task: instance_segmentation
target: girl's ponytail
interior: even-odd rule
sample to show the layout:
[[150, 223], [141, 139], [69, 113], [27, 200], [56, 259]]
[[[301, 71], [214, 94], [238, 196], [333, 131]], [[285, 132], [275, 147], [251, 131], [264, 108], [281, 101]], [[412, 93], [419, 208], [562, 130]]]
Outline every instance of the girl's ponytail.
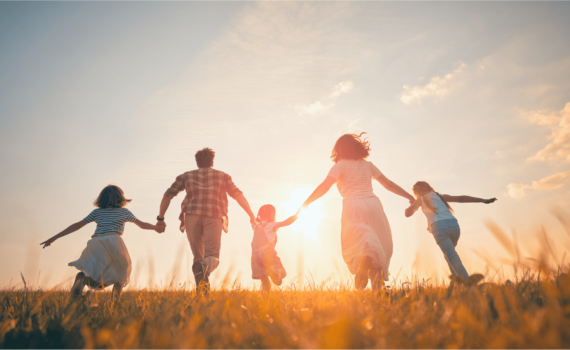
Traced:
[[[447, 201], [426, 182], [424, 181], [419, 181], [414, 184], [414, 185], [412, 190], [417, 197], [422, 197], [426, 194], [430, 192], [434, 192], [434, 194], [438, 195], [450, 212], [454, 212], [452, 208]], [[437, 213], [437, 210], [427, 201], [423, 201], [424, 204], [432, 211], [436, 213]]]

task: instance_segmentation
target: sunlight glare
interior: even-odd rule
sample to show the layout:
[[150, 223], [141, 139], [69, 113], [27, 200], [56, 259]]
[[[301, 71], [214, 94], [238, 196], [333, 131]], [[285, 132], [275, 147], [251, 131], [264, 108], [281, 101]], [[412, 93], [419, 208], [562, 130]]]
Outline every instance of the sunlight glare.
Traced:
[[[317, 200], [310, 205], [308, 209], [304, 209], [300, 212], [298, 220], [289, 227], [295, 231], [301, 232], [304, 236], [316, 241], [317, 239], [317, 231], [322, 218], [323, 218], [321, 201]], [[286, 217], [293, 215], [297, 212], [303, 203], [313, 191], [310, 189], [301, 189], [293, 191], [290, 195], [290, 199], [284, 202], [279, 204], [284, 210]]]

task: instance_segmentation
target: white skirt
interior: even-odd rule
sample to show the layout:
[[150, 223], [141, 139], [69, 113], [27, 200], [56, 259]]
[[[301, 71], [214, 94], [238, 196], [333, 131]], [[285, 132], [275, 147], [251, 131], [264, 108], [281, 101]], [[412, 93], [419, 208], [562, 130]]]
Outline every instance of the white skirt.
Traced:
[[79, 259], [67, 265], [73, 266], [104, 286], [109, 286], [119, 282], [124, 288], [129, 283], [132, 266], [131, 260], [126, 246], [121, 237], [117, 234], [97, 236], [89, 240]]
[[341, 244], [343, 257], [351, 273], [356, 275], [361, 259], [367, 256], [371, 258], [372, 264], [375, 268], [383, 270], [384, 280], [388, 281], [390, 260], [393, 252], [393, 246], [391, 230], [380, 200], [376, 197], [358, 199], [348, 199], [343, 202], [343, 209], [341, 223]]

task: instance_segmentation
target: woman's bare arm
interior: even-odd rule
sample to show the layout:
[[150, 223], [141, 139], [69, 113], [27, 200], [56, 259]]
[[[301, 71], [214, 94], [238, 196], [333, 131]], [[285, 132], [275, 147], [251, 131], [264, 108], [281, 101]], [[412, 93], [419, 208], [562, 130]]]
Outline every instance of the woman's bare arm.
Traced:
[[60, 238], [70, 234], [80, 229], [86, 225], [88, 223], [84, 220], [75, 223], [71, 225], [67, 228], [61, 232], [47, 240], [39, 244], [42, 245], [44, 249], [45, 248], [49, 246], [56, 240]]
[[408, 207], [405, 211], [405, 216], [408, 217], [412, 216], [419, 208], [421, 205], [421, 199], [418, 199]]
[[446, 195], [445, 194], [441, 196], [448, 202], [465, 203], [480, 203], [489, 204], [494, 202], [497, 200], [496, 198], [486, 199], [475, 197], [468, 196], [464, 195], [460, 196], [456, 196]]
[[311, 203], [320, 198], [329, 191], [332, 186], [336, 181], [336, 179], [332, 177], [328, 176], [327, 177], [313, 192], [307, 199], [304, 203], [302, 207], [307, 208]]
[[412, 203], [415, 199], [413, 196], [396, 184], [390, 180], [385, 176], [382, 173], [381, 175], [376, 178], [376, 179], [384, 188], [393, 193], [403, 197], [407, 199]]

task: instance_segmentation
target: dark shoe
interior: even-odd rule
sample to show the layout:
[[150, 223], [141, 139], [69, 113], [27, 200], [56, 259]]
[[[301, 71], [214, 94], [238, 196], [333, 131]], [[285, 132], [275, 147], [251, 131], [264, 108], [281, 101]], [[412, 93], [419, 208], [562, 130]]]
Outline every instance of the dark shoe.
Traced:
[[477, 285], [480, 281], [484, 279], [484, 276], [481, 274], [474, 274], [470, 276], [469, 276], [465, 284], [466, 285], [470, 287], [471, 286]]
[[368, 270], [370, 269], [371, 265], [371, 259], [368, 255], [362, 259], [358, 270], [355, 276], [355, 286], [357, 290], [364, 290], [366, 287], [368, 283]]
[[209, 275], [200, 262], [197, 262], [193, 264], [192, 269], [193, 272], [195, 277], [196, 285], [197, 290], [200, 291], [204, 290], [205, 292], [209, 292], [210, 287], [209, 284], [209, 280], [208, 275]]
[[74, 298], [80, 297], [82, 294], [83, 289], [85, 284], [85, 273], [81, 272], [79, 272], [76, 276], [74, 283], [71, 290], [71, 297]]

